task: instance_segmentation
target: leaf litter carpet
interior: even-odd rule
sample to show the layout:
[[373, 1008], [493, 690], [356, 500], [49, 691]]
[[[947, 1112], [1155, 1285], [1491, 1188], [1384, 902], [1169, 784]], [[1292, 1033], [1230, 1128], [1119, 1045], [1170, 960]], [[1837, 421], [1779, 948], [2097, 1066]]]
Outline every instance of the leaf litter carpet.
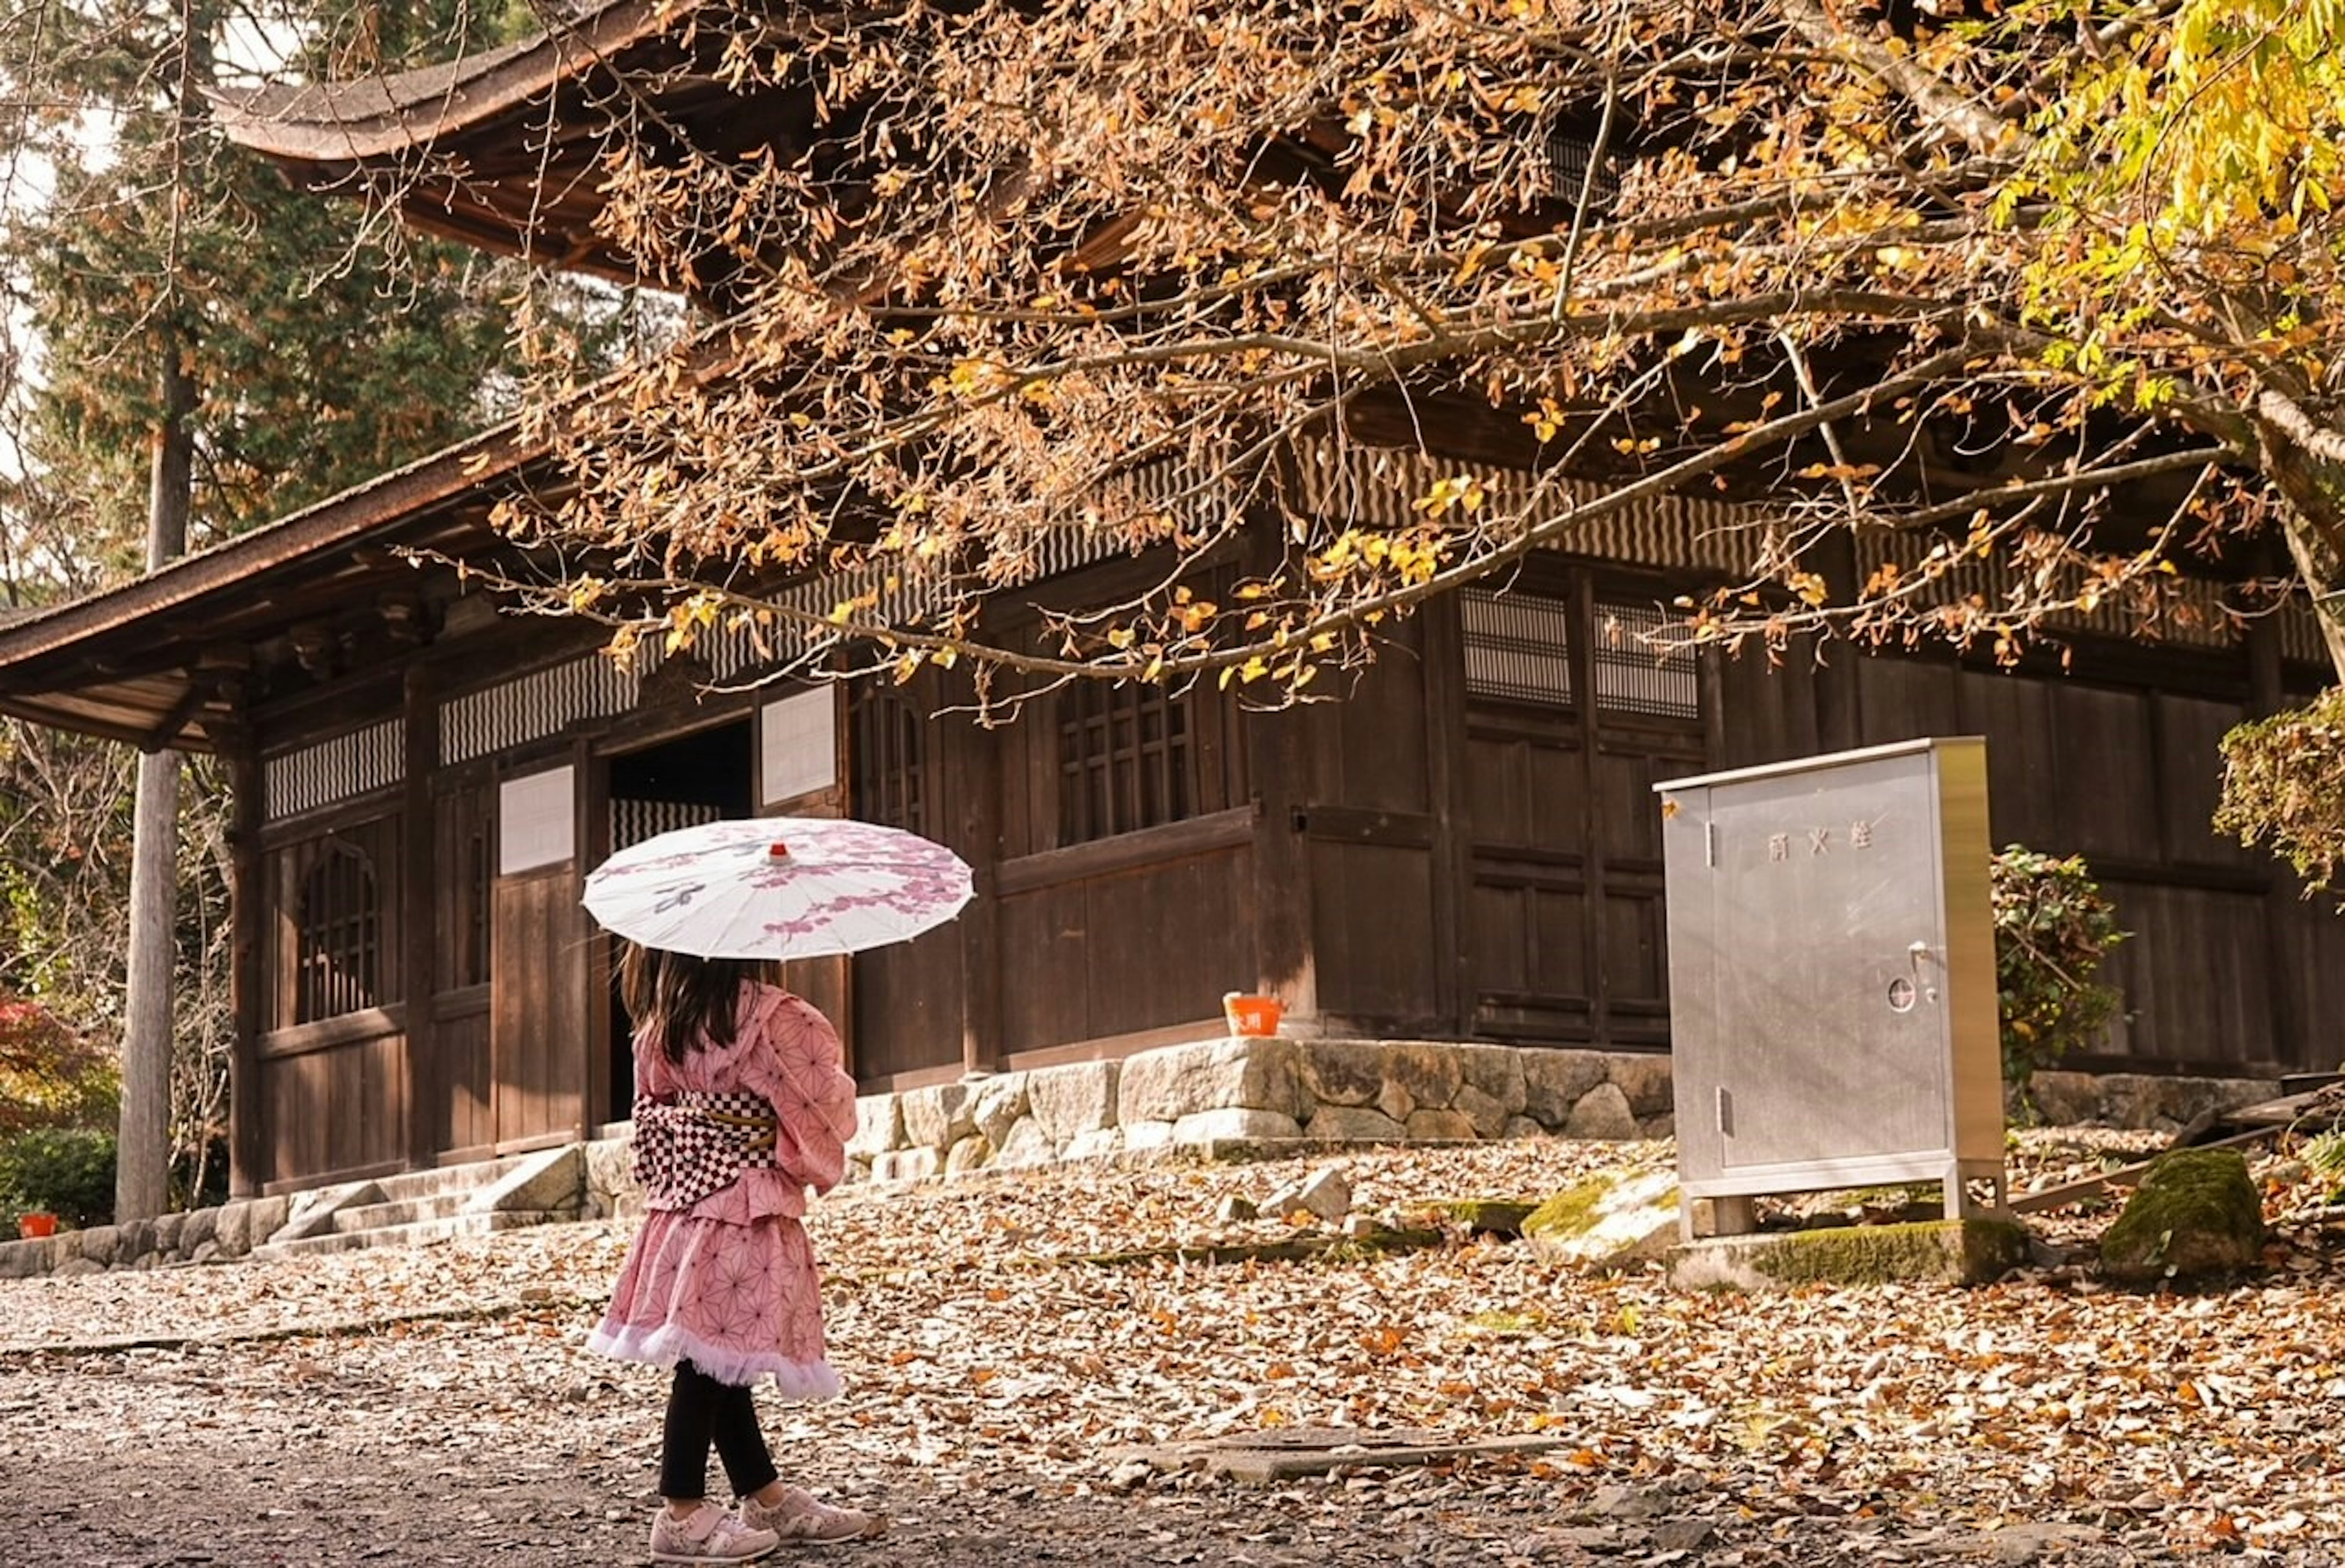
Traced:
[[[2276, 1236], [2259, 1278], [2204, 1291], [2129, 1293], [2101, 1286], [2082, 1251], [2114, 1211], [2107, 1200], [2032, 1217], [2045, 1262], [1991, 1288], [1876, 1287], [1750, 1297], [1672, 1292], [1650, 1266], [1604, 1276], [1545, 1264], [1524, 1244], [1457, 1233], [1437, 1248], [1253, 1261], [1098, 1260], [1154, 1248], [1276, 1239], [1293, 1225], [1220, 1219], [1224, 1204], [1340, 1166], [1360, 1213], [1407, 1223], [1436, 1199], [1544, 1195], [1599, 1169], [1668, 1158], [1668, 1146], [1537, 1141], [1257, 1163], [1094, 1166], [835, 1194], [810, 1217], [846, 1397], [827, 1406], [761, 1405], [784, 1475], [894, 1518], [888, 1538], [827, 1554], [852, 1564], [1285, 1565], [1578, 1563], [2165, 1563], [2214, 1558], [2345, 1564], [2345, 1227], [2285, 1152], [2254, 1157]], [[643, 1561], [665, 1375], [594, 1359], [580, 1347], [627, 1244], [624, 1224], [596, 1223], [274, 1262], [0, 1283], [0, 1563], [603, 1563]], [[1262, 1487], [1135, 1463], [1133, 1446], [1312, 1427], [1416, 1431], [1457, 1443], [1538, 1435], [1554, 1446], [1394, 1471], [1346, 1466]], [[2020, 1189], [2089, 1174], [2155, 1140], [2059, 1128], [2022, 1137], [2012, 1165]]]

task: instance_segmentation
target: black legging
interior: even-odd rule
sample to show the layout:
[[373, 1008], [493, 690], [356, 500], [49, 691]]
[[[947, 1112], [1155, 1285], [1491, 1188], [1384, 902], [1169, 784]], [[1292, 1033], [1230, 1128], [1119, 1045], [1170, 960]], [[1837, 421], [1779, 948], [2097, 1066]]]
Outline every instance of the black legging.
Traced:
[[681, 1501], [705, 1497], [707, 1463], [712, 1441], [736, 1496], [746, 1497], [778, 1478], [755, 1411], [751, 1388], [720, 1382], [685, 1361], [676, 1365], [664, 1426], [660, 1491], [664, 1498]]

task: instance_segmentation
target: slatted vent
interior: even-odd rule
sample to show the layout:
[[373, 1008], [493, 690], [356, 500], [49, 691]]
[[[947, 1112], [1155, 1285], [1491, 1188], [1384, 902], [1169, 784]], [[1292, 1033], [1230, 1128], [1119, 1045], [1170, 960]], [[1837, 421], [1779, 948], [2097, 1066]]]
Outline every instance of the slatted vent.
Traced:
[[702, 803], [614, 798], [610, 803], [612, 848], [615, 852], [640, 843], [660, 834], [717, 820], [725, 814], [719, 806]]
[[1526, 593], [1497, 594], [1470, 591], [1461, 596], [1467, 683], [1471, 694], [1568, 708], [1573, 700], [1569, 656], [1570, 606], [1565, 602]]
[[279, 820], [350, 799], [394, 784], [402, 777], [405, 736], [403, 718], [396, 718], [267, 759], [263, 765], [263, 790], [268, 820]]
[[1599, 708], [1675, 718], [1698, 718], [1700, 714], [1697, 654], [1690, 648], [1660, 649], [1646, 639], [1670, 624], [1666, 613], [1651, 605], [1599, 602], [1596, 607], [1592, 681]]
[[640, 684], [639, 672], [623, 669], [598, 652], [452, 700], [444, 706], [442, 728], [442, 764], [452, 765], [557, 733], [577, 720], [621, 713], [634, 705]]

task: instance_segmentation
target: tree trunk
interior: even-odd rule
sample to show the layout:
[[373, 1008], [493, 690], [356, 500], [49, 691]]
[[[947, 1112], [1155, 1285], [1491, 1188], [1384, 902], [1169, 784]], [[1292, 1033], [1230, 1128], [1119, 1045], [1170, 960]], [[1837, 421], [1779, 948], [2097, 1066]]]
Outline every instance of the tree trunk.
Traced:
[[2284, 500], [2283, 531], [2290, 556], [2305, 585], [2336, 678], [2345, 683], [2345, 437], [2314, 426], [2289, 407], [2288, 420], [2271, 419], [2269, 403], [2256, 422], [2263, 471]]
[[[159, 744], [140, 757], [136, 799], [115, 1221], [153, 1218], [168, 1208], [176, 958], [175, 904], [180, 772], [178, 753]], [[166, 327], [162, 340], [161, 419], [155, 440], [151, 472], [147, 566], [152, 572], [183, 552], [191, 499], [194, 389], [177, 330]]]

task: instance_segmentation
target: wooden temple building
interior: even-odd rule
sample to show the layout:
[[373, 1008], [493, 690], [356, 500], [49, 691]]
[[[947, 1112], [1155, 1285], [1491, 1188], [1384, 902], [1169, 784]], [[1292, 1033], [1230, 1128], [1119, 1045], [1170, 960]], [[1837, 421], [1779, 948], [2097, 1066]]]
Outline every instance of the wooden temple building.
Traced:
[[[1532, 562], [1502, 591], [1432, 602], [1342, 702], [1247, 713], [1227, 693], [1076, 684], [992, 731], [949, 714], [935, 673], [903, 688], [794, 684], [713, 692], [757, 670], [748, 649], [724, 642], [632, 672], [602, 656], [594, 627], [500, 613], [473, 582], [409, 553], [488, 560], [507, 547], [486, 521], [500, 491], [549, 459], [501, 429], [110, 592], [0, 624], [0, 712], [137, 744], [218, 754], [234, 781], [236, 865], [234, 1173], [239, 1192], [279, 1190], [571, 1141], [626, 1115], [630, 1059], [608, 983], [612, 952], [578, 905], [584, 874], [614, 848], [668, 826], [716, 815], [839, 812], [900, 824], [950, 845], [977, 868], [978, 897], [959, 921], [906, 946], [810, 967], [797, 982], [836, 1016], [868, 1092], [1216, 1036], [1224, 991], [1272, 991], [1302, 1032], [1659, 1051], [1670, 1043], [1657, 779], [1926, 734], [1987, 736], [1995, 841], [2087, 855], [2135, 936], [2115, 962], [2127, 1011], [2096, 1067], [2248, 1075], [2334, 1062], [2329, 1022], [2345, 1011], [2345, 926], [2273, 864], [2212, 834], [2219, 735], [2325, 675], [2309, 620], [2274, 615], [2237, 629], [2218, 613], [2154, 646], [2078, 629], [2070, 671], [2004, 673], [1940, 656], [1656, 657], [1635, 640], [1677, 592], [1718, 580], [1721, 502], [1653, 501]], [[621, 0], [563, 34], [390, 81], [270, 94], [223, 116], [232, 136], [321, 191], [401, 162], [422, 140], [461, 155], [465, 182], [409, 187], [403, 210], [418, 227], [563, 267], [626, 272], [594, 236], [591, 143], [562, 135], [563, 109], [602, 63], [666, 48], [674, 9]], [[1322, 467], [1329, 499], [1397, 521], [1433, 476], [1494, 463], [1484, 432], [1464, 417], [1369, 463]], [[748, 136], [756, 117], [696, 77], [676, 85], [672, 120]], [[1118, 591], [1135, 563], [1069, 560], [1046, 588], [1061, 602]]]

